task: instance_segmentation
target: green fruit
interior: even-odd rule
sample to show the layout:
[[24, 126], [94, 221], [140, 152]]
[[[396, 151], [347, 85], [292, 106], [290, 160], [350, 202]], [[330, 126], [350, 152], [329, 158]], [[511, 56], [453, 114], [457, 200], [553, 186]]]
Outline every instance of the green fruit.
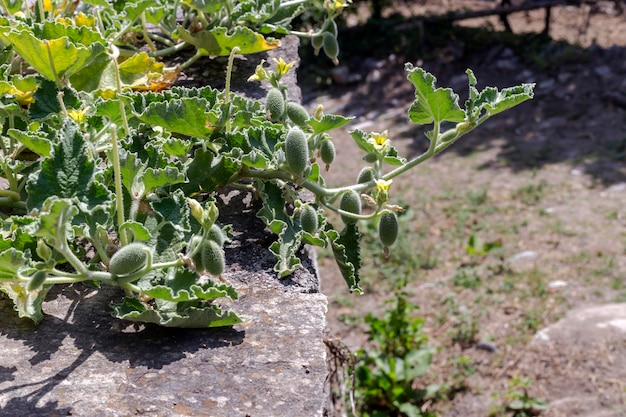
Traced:
[[365, 157], [363, 157], [364, 160], [369, 163], [373, 163], [377, 161], [378, 159], [378, 158], [377, 154], [372, 152], [365, 155]]
[[209, 240], [216, 242], [219, 246], [223, 246], [225, 239], [222, 229], [216, 224], [213, 224], [210, 229], [207, 236]]
[[148, 256], [147, 251], [148, 247], [142, 243], [131, 243], [121, 248], [111, 257], [109, 265], [109, 272], [117, 276], [122, 276], [131, 274], [138, 271], [146, 265]]
[[323, 46], [323, 37], [324, 39], [323, 33], [321, 33], [316, 35], [311, 38], [311, 43], [314, 49], [318, 50], [322, 48]]
[[379, 238], [382, 243], [385, 247], [390, 247], [396, 240], [398, 236], [399, 230], [398, 221], [397, 217], [395, 213], [390, 211], [384, 211], [380, 217], [378, 228]]
[[293, 102], [287, 102], [286, 109], [287, 115], [292, 122], [299, 126], [305, 126], [307, 121], [310, 117], [308, 113], [304, 107], [297, 103]]
[[324, 140], [320, 145], [320, 155], [322, 160], [327, 166], [331, 164], [334, 160], [335, 156], [335, 148], [333, 142], [330, 140]]
[[304, 172], [309, 163], [309, 153], [308, 142], [305, 133], [298, 127], [292, 127], [286, 135], [284, 149], [286, 161], [289, 169], [295, 175], [301, 176]]
[[300, 213], [300, 221], [302, 230], [311, 234], [315, 234], [318, 228], [318, 217], [317, 212], [313, 206], [307, 204], [302, 207]]
[[279, 89], [275, 88], [271, 88], [267, 94], [266, 99], [266, 109], [271, 121], [281, 121], [285, 111], [285, 102], [284, 97], [282, 93]]
[[[360, 196], [357, 192], [353, 190], [349, 190], [343, 194], [340, 204], [340, 209], [344, 211], [356, 214], [361, 214], [361, 201]], [[357, 219], [356, 219], [343, 215], [341, 216], [345, 224], [351, 224], [356, 223]]]
[[338, 59], [337, 59], [339, 51], [339, 46], [336, 37], [332, 34], [328, 32], [324, 33], [323, 46], [324, 51], [329, 58], [334, 62], [332, 63], [338, 64]]
[[375, 172], [374, 168], [370, 167], [364, 167], [359, 173], [358, 177], [357, 178], [357, 183], [360, 184], [366, 183], [371, 181], [375, 179]]
[[337, 33], [337, 25], [335, 21], [333, 20], [326, 20], [323, 27], [323, 30], [329, 33], [331, 33], [336, 39]]
[[201, 256], [201, 263], [205, 271], [214, 276], [218, 276], [222, 274], [225, 268], [225, 256], [222, 247], [214, 241], [209, 240], [205, 242], [200, 252]]
[[28, 282], [27, 287], [26, 287], [28, 291], [33, 291], [39, 289], [44, 283], [47, 278], [48, 274], [44, 271], [38, 270], [33, 274]]

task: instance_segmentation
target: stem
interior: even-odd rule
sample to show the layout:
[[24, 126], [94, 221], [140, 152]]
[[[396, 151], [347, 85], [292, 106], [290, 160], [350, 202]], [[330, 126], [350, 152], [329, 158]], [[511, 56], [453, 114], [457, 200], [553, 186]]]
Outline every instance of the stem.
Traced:
[[7, 7], [6, 2], [5, 0], [0, 0], [0, 5], [2, 6], [6, 13], [9, 17], [13, 17], [11, 13], [10, 12], [9, 8]]
[[44, 1], [42, 0], [38, 0], [37, 3], [38, 8], [40, 15], [41, 22], [43, 22], [45, 18], [44, 3]]
[[[50, 42], [48, 40], [44, 40], [44, 44], [46, 45], [50, 67], [52, 70], [57, 86], [60, 88], [62, 87], [61, 79], [59, 77], [55, 68], [54, 61], [52, 53], [50, 46]], [[42, 4], [42, 2], [39, 3]]]
[[142, 27], [142, 31], [146, 44], [150, 47], [150, 51], [154, 52], [157, 48], [156, 47], [152, 41], [148, 33], [146, 28], [147, 24], [145, 15], [145, 11], [143, 12], [142, 12], [140, 17], [141, 19]]
[[[228, 106], [230, 99], [230, 91], [232, 71], [234, 62], [234, 57], [236, 53], [240, 51], [240, 47], [236, 46], [231, 50], [228, 61], [226, 77], [225, 84], [224, 99], [224, 103]], [[228, 115], [226, 120], [226, 124], [225, 128], [227, 133], [231, 133], [231, 126], [230, 115]]]
[[339, 214], [344, 215], [348, 217], [360, 220], [369, 220], [377, 217], [380, 212], [377, 210], [370, 214], [365, 215], [361, 214], [357, 214], [350, 212], [345, 211], [330, 204], [320, 199], [320, 204], [329, 209]]
[[54, 248], [62, 254], [71, 265], [82, 275], [89, 277], [91, 277], [91, 273], [83, 263], [76, 256], [70, 249], [67, 244], [65, 233], [65, 228], [66, 224], [65, 217], [67, 212], [63, 211], [58, 222], [57, 227]]
[[[116, 125], [112, 125], [112, 133], [111, 138], [112, 146], [111, 153], [114, 176], [116, 199], [116, 207], [118, 226], [119, 228], [124, 222], [124, 211], [122, 186], [118, 142]], [[127, 233], [123, 232], [119, 235], [122, 246], [128, 245], [128, 238]]]
[[20, 200], [20, 196], [17, 192], [10, 190], [4, 189], [0, 189], [0, 197], [7, 197], [14, 201], [18, 201]]
[[57, 94], [57, 100], [59, 103], [61, 110], [62, 113], [65, 118], [68, 118], [69, 116], [67, 109], [63, 100], [64, 94], [61, 90]]
[[[169, 47], [173, 47], [175, 46], [173, 42], [171, 40], [157, 34], [148, 34], [148, 35], [152, 41], [160, 42], [161, 43]], [[152, 51], [156, 53], [156, 50]]]
[[157, 51], [153, 53], [150, 53], [149, 56], [154, 57], [160, 57], [170, 55], [177, 53], [181, 50], [189, 46], [188, 42], [183, 41], [183, 42], [177, 44]]
[[203, 54], [199, 49], [194, 55], [185, 62], [184, 63], [180, 65], [180, 69], [183, 70], [187, 68], [192, 65], [196, 61], [203, 56]]
[[26, 210], [26, 206], [25, 202], [21, 201], [17, 201], [12, 198], [13, 197], [0, 197], [0, 206]]
[[130, 136], [130, 129], [128, 124], [128, 120], [126, 115], [124, 102], [121, 98], [122, 90], [122, 84], [119, 66], [117, 59], [119, 55], [119, 49], [115, 45], [111, 45], [112, 52], [111, 56], [113, 64], [115, 71], [116, 81], [117, 95], [119, 99], [120, 107], [120, 115], [122, 119], [124, 129], [126, 136]]

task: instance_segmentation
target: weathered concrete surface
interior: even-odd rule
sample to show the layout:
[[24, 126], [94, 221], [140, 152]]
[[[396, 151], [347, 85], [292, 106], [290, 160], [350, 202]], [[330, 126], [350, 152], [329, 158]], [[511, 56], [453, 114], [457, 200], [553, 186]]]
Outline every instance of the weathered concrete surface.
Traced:
[[[80, 285], [64, 288], [51, 295], [44, 308], [47, 317], [37, 328], [30, 321], [17, 319], [9, 300], [0, 299], [0, 415], [7, 416], [175, 416], [322, 416], [324, 402], [323, 387], [326, 374], [323, 332], [325, 325], [326, 299], [312, 283], [317, 282], [312, 263], [303, 256], [305, 268], [286, 281], [278, 281], [272, 271], [274, 261], [264, 245], [270, 238], [254, 218], [249, 223], [235, 225], [235, 232], [241, 239], [234, 242], [226, 251], [229, 270], [223, 275], [238, 288], [240, 299], [227, 307], [241, 315], [247, 322], [232, 329], [198, 330], [168, 329], [151, 326], [135, 327], [110, 317], [108, 303], [123, 295], [112, 288], [90, 289]], [[242, 227], [250, 228], [253, 232], [245, 233]]]
[[[115, 288], [92, 289], [81, 285], [61, 288], [50, 294], [44, 306], [45, 318], [37, 328], [28, 320], [18, 319], [9, 300], [0, 298], [0, 417], [84, 416], [89, 417], [148, 416], [153, 417], [188, 416], [240, 417], [287, 416], [321, 417], [324, 406], [324, 383], [327, 374], [323, 338], [327, 300], [319, 291], [319, 282], [312, 258], [302, 254], [303, 269], [284, 280], [278, 280], [272, 270], [275, 260], [267, 249], [273, 238], [255, 216], [254, 207], [235, 197], [230, 199], [231, 212], [221, 208], [220, 222], [233, 225], [235, 240], [225, 248], [228, 268], [223, 276], [238, 288], [240, 299], [225, 307], [237, 312], [246, 322], [231, 329], [192, 330], [130, 325], [110, 317], [108, 304], [123, 297]], [[287, 62], [298, 59], [294, 47], [259, 57], [270, 61], [272, 56], [282, 56]], [[256, 64], [245, 57], [245, 65], [253, 70]], [[299, 98], [299, 90], [293, 90], [294, 99]], [[240, 76], [247, 79], [249, 71]]]
[[540, 415], [548, 417], [619, 417], [626, 416], [626, 392], [624, 388], [626, 379], [626, 351], [623, 344], [626, 337], [626, 303], [592, 306], [571, 311], [561, 320], [539, 331], [535, 336], [523, 360], [528, 364], [527, 371], [533, 380], [533, 388], [540, 388], [551, 406]]

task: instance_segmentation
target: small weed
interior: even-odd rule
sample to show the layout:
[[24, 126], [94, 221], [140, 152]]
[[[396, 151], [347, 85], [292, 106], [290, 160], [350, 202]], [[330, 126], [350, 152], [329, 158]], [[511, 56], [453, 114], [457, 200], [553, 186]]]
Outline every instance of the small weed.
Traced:
[[469, 289], [475, 289], [479, 287], [481, 283], [481, 278], [473, 267], [462, 267], [457, 270], [455, 274], [452, 278], [453, 285]]
[[419, 379], [425, 375], [430, 367], [435, 349], [427, 345], [428, 340], [423, 330], [423, 318], [410, 316], [418, 307], [408, 302], [404, 293], [397, 291], [394, 301], [395, 305], [384, 312], [382, 319], [370, 313], [364, 318], [369, 327], [368, 334], [372, 346], [368, 349], [361, 349], [356, 353], [355, 374], [355, 396], [358, 415], [365, 417], [385, 416], [412, 417], [434, 417], [431, 413], [422, 410], [422, 406], [443, 388], [439, 385], [424, 385], [419, 383]]
[[541, 180], [539, 183], [526, 185], [519, 188], [513, 193], [513, 198], [519, 199], [522, 203], [529, 206], [538, 204], [544, 197], [547, 185], [547, 183], [545, 180]]
[[509, 383], [509, 387], [505, 394], [505, 398], [499, 404], [492, 406], [488, 417], [529, 417], [539, 415], [543, 410], [547, 409], [548, 404], [545, 400], [538, 398], [529, 395], [528, 390], [531, 384], [530, 380], [516, 375]]

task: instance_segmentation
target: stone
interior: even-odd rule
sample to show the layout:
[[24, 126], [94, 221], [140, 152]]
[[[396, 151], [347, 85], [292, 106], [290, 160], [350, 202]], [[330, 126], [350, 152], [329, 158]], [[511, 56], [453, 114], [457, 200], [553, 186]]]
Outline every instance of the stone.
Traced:
[[510, 269], [515, 272], [521, 272], [533, 269], [538, 258], [538, 253], [534, 251], [530, 250], [526, 250], [515, 254], [508, 259], [507, 263]]

